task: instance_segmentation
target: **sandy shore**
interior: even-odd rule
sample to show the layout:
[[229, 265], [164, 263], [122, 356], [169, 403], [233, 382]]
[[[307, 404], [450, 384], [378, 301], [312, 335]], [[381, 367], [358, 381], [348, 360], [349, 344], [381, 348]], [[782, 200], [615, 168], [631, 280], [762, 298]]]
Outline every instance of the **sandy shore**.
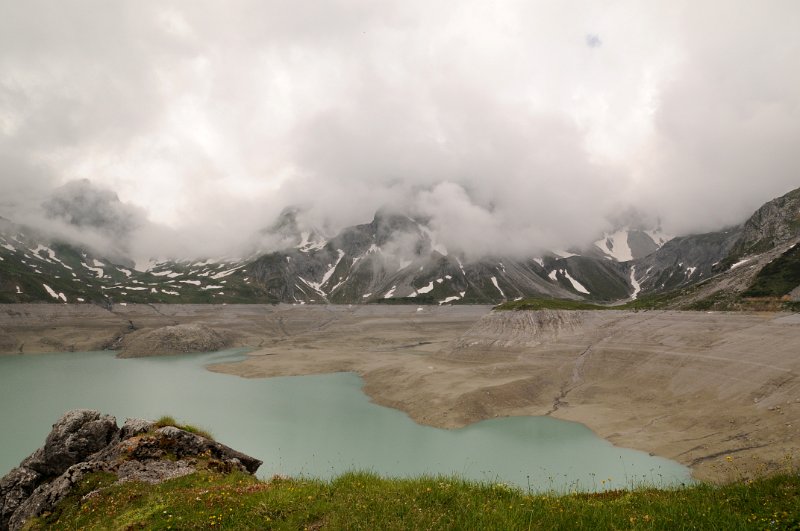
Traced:
[[546, 415], [581, 422], [615, 444], [651, 452], [689, 465], [699, 479], [722, 481], [781, 466], [800, 449], [800, 314], [736, 314], [685, 312], [491, 312], [487, 306], [422, 307], [408, 306], [235, 306], [129, 305], [110, 312], [89, 306], [0, 305], [0, 352], [37, 352], [63, 350], [86, 350], [111, 345], [121, 349], [138, 334], [163, 326], [196, 322], [232, 334], [234, 344], [255, 348], [246, 361], [209, 368], [249, 378], [345, 371], [355, 371], [365, 379], [364, 391], [377, 403], [406, 411], [416, 422], [444, 428], [458, 427], [487, 418], [512, 415]]

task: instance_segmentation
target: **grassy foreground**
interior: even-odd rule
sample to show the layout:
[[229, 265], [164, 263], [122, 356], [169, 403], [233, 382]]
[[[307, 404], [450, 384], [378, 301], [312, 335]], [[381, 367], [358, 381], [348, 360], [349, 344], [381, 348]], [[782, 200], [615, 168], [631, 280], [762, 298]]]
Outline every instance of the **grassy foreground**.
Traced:
[[207, 470], [155, 486], [136, 483], [109, 486], [115, 477], [98, 473], [87, 478], [70, 498], [63, 501], [55, 512], [30, 523], [30, 529], [446, 529], [720, 529], [800, 529], [800, 477], [795, 473], [721, 486], [701, 485], [672, 490], [645, 489], [630, 491], [612, 491], [595, 494], [531, 495], [501, 484], [481, 484], [450, 478], [383, 479], [368, 473], [350, 473], [331, 481], [275, 478], [265, 483], [245, 474], [222, 475]]

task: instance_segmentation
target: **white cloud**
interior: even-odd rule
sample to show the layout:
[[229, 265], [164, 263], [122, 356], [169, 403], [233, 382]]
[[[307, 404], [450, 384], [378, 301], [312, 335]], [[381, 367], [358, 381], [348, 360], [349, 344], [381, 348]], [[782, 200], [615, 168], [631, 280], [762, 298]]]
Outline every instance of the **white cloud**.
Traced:
[[306, 204], [309, 223], [331, 230], [370, 219], [377, 208], [389, 204], [433, 217], [446, 244], [491, 252], [522, 252], [527, 245], [563, 247], [591, 240], [612, 214], [631, 203], [659, 215], [674, 232], [711, 229], [739, 221], [763, 202], [797, 185], [800, 90], [800, 38], [793, 25], [800, 14], [800, 4], [789, 0], [758, 4], [743, 2], [533, 2], [311, 1], [80, 1], [55, 3], [36, 0], [0, 4], [0, 209], [31, 208], [56, 185], [86, 177], [146, 211], [151, 220], [168, 224], [204, 252], [225, 248], [269, 223], [287, 204]]

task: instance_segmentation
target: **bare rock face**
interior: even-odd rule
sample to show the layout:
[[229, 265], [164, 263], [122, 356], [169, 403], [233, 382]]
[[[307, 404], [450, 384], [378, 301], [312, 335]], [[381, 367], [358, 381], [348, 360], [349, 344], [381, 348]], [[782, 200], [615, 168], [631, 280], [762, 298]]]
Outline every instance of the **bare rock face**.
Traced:
[[162, 327], [154, 330], [131, 335], [123, 350], [117, 357], [124, 358], [154, 356], [198, 352], [208, 352], [225, 349], [231, 345], [231, 338], [226, 334], [206, 326], [194, 324], [182, 324], [178, 325]]
[[0, 531], [21, 529], [28, 519], [52, 510], [88, 474], [100, 471], [114, 473], [120, 481], [141, 481], [153, 484], [192, 473], [202, 467], [225, 473], [235, 471], [254, 473], [263, 462], [205, 437], [170, 426], [155, 429], [154, 423], [140, 419], [128, 419], [122, 427], [118, 428], [114, 417], [91, 410], [74, 410], [68, 412], [54, 425], [43, 446], [0, 480]]
[[744, 224], [741, 236], [731, 252], [732, 256], [739, 257], [750, 254], [763, 252], [790, 241], [800, 235], [800, 187], [780, 197], [768, 202], [758, 209]]
[[33, 470], [46, 477], [60, 475], [71, 466], [86, 459], [91, 455], [108, 445], [117, 434], [118, 430], [115, 417], [91, 410], [73, 410], [68, 412], [54, 425], [43, 446], [23, 462], [23, 466]]

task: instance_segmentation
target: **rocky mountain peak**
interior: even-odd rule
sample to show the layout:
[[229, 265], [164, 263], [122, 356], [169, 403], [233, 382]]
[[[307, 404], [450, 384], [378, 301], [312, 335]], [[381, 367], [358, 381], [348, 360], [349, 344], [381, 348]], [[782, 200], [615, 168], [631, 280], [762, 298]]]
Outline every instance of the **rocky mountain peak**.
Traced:
[[290, 206], [283, 209], [271, 226], [260, 231], [259, 237], [269, 239], [269, 247], [285, 249], [295, 248], [305, 252], [315, 249], [320, 249], [327, 243], [327, 239], [321, 230], [315, 227], [306, 226], [302, 221], [303, 208], [296, 206]]
[[786, 243], [800, 236], [800, 187], [780, 197], [767, 202], [754, 213], [743, 225], [741, 236], [731, 252], [732, 257], [738, 258], [750, 254], [759, 253]]
[[592, 251], [595, 255], [598, 249], [603, 257], [620, 262], [625, 262], [642, 258], [655, 252], [672, 238], [664, 233], [659, 219], [634, 208], [628, 208], [613, 216], [609, 220], [612, 228], [595, 241]]
[[412, 218], [406, 215], [392, 211], [386, 208], [382, 208], [377, 211], [370, 225], [374, 231], [375, 237], [375, 243], [380, 247], [395, 238], [400, 234], [413, 234], [423, 238], [425, 237], [421, 230], [418, 222]]
[[741, 228], [669, 239], [656, 225], [646, 225], [647, 218], [625, 217], [625, 223], [602, 235], [590, 248], [539, 254], [535, 256], [487, 256], [466, 260], [464, 256], [448, 250], [426, 223], [392, 207], [381, 208], [369, 222], [344, 228], [330, 240], [305, 225], [301, 207], [286, 208], [247, 258], [180, 261], [169, 260], [138, 270], [75, 246], [50, 244], [30, 235], [23, 237], [13, 226], [0, 232], [0, 302], [100, 302], [104, 305], [159, 302], [208, 303], [252, 302], [323, 303], [492, 303], [528, 297], [584, 299], [601, 302], [611, 302], [688, 287], [740, 266], [750, 269], [762, 262], [751, 260], [762, 247], [781, 254], [800, 237], [800, 189], [763, 205]]

